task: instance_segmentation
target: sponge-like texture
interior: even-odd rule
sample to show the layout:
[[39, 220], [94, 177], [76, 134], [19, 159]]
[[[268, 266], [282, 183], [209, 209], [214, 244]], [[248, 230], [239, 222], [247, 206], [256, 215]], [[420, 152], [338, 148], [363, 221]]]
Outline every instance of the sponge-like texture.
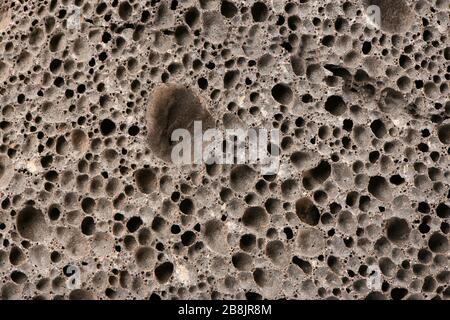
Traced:
[[[275, 299], [449, 299], [450, 169], [450, 79], [449, 0], [247, 0], [47, 0], [1, 0], [0, 5], [0, 299]], [[176, 165], [170, 160], [174, 144], [170, 137], [176, 128], [193, 132], [194, 121], [202, 121], [204, 128], [246, 128], [279, 129], [281, 142], [267, 147], [280, 149], [280, 168], [275, 175], [264, 175], [254, 163]], [[380, 13], [378, 25], [369, 21], [375, 11]]]

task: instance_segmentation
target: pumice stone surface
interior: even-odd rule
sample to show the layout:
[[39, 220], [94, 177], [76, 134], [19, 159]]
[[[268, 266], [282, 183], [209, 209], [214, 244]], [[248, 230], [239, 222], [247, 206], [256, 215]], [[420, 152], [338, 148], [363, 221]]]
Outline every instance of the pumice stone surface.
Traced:
[[0, 0], [0, 299], [450, 299], [450, 31], [450, 0]]

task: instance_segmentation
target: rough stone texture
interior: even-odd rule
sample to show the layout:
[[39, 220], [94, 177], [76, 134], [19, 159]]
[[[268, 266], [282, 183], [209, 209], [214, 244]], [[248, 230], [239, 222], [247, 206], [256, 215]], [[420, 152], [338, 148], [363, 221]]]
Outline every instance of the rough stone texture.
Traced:
[[[1, 0], [0, 7], [0, 299], [144, 299], [153, 298], [214, 299], [277, 298], [304, 299], [449, 299], [450, 169], [450, 53], [448, 0], [373, 0], [299, 1], [175, 0], [147, 1], [129, 0]], [[167, 161], [172, 147], [167, 137], [177, 126], [190, 130], [195, 119], [220, 128], [246, 126], [281, 129], [281, 168], [276, 176], [262, 176], [254, 165], [201, 165], [177, 167]], [[374, 4], [381, 8], [381, 30], [369, 28], [364, 10]], [[79, 281], [73, 287], [71, 266], [78, 268]]]

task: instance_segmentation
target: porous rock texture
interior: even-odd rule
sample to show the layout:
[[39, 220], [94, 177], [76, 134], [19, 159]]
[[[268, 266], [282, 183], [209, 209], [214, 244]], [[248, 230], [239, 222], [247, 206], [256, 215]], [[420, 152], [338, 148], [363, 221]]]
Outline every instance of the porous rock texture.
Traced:
[[[449, 239], [450, 197], [449, 0], [247, 0], [1, 0], [0, 11], [0, 299], [446, 299], [450, 299]], [[262, 176], [256, 164], [174, 166], [169, 159], [173, 145], [169, 136], [177, 127], [191, 131], [195, 119], [218, 129], [242, 126], [281, 130], [280, 169], [276, 175]], [[380, 29], [370, 26], [365, 10], [375, 4], [381, 9]], [[73, 274], [68, 267], [79, 269], [79, 283], [69, 282]]]

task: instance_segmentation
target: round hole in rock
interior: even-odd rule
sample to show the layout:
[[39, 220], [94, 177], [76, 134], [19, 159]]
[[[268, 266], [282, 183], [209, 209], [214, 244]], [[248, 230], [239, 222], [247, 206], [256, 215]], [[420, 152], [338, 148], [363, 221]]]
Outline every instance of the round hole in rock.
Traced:
[[202, 228], [202, 232], [205, 242], [208, 246], [211, 249], [218, 253], [225, 253], [228, 249], [228, 244], [226, 240], [227, 236], [227, 228], [225, 224], [221, 220], [215, 219], [211, 219], [206, 222]]
[[389, 184], [384, 177], [378, 176], [374, 176], [369, 179], [368, 190], [374, 197], [382, 201], [390, 201], [392, 198], [392, 190]]
[[94, 217], [88, 216], [82, 220], [81, 227], [81, 229], [82, 233], [89, 236], [94, 234], [95, 230], [95, 222], [93, 218]]
[[443, 219], [447, 219], [450, 218], [450, 207], [448, 206], [444, 203], [440, 203], [436, 208], [436, 212], [437, 216]]
[[390, 277], [392, 277], [395, 273], [397, 269], [397, 267], [395, 263], [388, 257], [383, 257], [378, 260], [379, 267], [383, 275]]
[[449, 247], [449, 241], [447, 237], [438, 232], [434, 232], [430, 237], [428, 243], [428, 245], [431, 251], [435, 253], [444, 253], [448, 251]]
[[192, 214], [194, 211], [194, 204], [192, 200], [190, 199], [185, 199], [181, 201], [179, 205], [180, 211], [185, 214], [188, 215]]
[[238, 82], [240, 74], [239, 70], [230, 70], [232, 71], [227, 71], [224, 76], [223, 85], [225, 89], [232, 89]]
[[156, 267], [154, 272], [155, 274], [155, 276], [159, 283], [165, 283], [169, 280], [172, 275], [174, 268], [173, 264], [170, 262], [165, 262]]
[[249, 291], [250, 292], [246, 292], [245, 295], [246, 299], [250, 301], [261, 300], [262, 300], [262, 296], [259, 294], [255, 292]]
[[262, 2], [257, 2], [255, 3], [254, 3], [251, 9], [251, 13], [254, 21], [257, 22], [263, 22], [267, 19], [269, 11], [266, 5]]
[[272, 97], [273, 97], [275, 101], [281, 104], [286, 105], [290, 104], [292, 102], [294, 94], [293, 93], [292, 89], [286, 84], [282, 83], [277, 83], [271, 90]]
[[10, 263], [15, 266], [22, 264], [26, 259], [26, 256], [22, 250], [22, 249], [17, 246], [12, 246], [9, 256]]
[[91, 300], [95, 299], [94, 295], [89, 291], [85, 289], [76, 289], [72, 291], [71, 291], [69, 295], [69, 300]]
[[81, 206], [84, 212], [89, 213], [93, 213], [94, 209], [95, 209], [95, 205], [96, 203], [94, 199], [90, 197], [85, 197], [81, 202]]
[[235, 16], [237, 14], [238, 10], [236, 6], [233, 2], [225, 0], [223, 1], [222, 1], [220, 10], [221, 14], [227, 18], [231, 18]]
[[10, 277], [12, 281], [18, 284], [23, 284], [27, 281], [27, 277], [25, 273], [21, 272], [21, 271], [16, 270], [12, 272]]
[[248, 254], [243, 252], [237, 252], [239, 253], [235, 253], [232, 257], [232, 263], [234, 267], [240, 271], [247, 271], [251, 270], [252, 265], [253, 261], [252, 257]]
[[346, 112], [347, 108], [346, 104], [342, 98], [342, 97], [335, 95], [331, 95], [333, 96], [328, 97], [326, 102], [325, 103], [325, 110], [335, 116], [340, 116]]
[[245, 234], [241, 237], [239, 245], [241, 249], [248, 252], [252, 250], [256, 245], [256, 236], [252, 234]]
[[285, 250], [285, 248], [282, 241], [278, 240], [274, 240], [269, 242], [268, 242], [266, 246], [265, 253], [273, 263], [278, 265], [282, 265], [288, 262], [287, 257]]
[[[186, 12], [184, 18], [185, 18], [185, 22], [191, 27], [195, 25], [198, 21], [200, 16], [200, 13], [197, 8], [193, 7], [190, 7]], [[226, 2], [225, 0], [224, 2]]]
[[267, 274], [267, 273], [264, 269], [260, 268], [256, 268], [254, 272], [253, 273], [253, 277], [256, 284], [260, 287], [264, 287], [268, 285], [269, 280]]
[[394, 243], [401, 243], [409, 239], [409, 235], [411, 230], [409, 225], [407, 221], [406, 220], [401, 218], [393, 217], [388, 220], [386, 226], [386, 231], [388, 239]]
[[268, 224], [269, 220], [268, 214], [264, 208], [257, 206], [253, 207], [250, 207], [246, 209], [243, 215], [242, 220], [245, 226], [246, 226], [253, 229], [258, 231], [263, 230], [264, 227]]
[[181, 235], [181, 239], [182, 243], [184, 246], [188, 246], [192, 245], [195, 241], [196, 237], [195, 233], [191, 231], [186, 231]]
[[134, 175], [135, 176], [136, 184], [140, 192], [144, 193], [145, 194], [149, 194], [153, 192], [156, 188], [157, 184], [157, 180], [156, 175], [152, 169], [147, 168], [137, 169]]
[[438, 137], [440, 141], [444, 144], [450, 144], [450, 123], [448, 124], [440, 125], [438, 128]]
[[131, 16], [133, 12], [133, 8], [132, 7], [128, 1], [123, 1], [119, 4], [118, 13], [121, 19], [127, 21]]
[[71, 142], [74, 149], [79, 152], [83, 152], [87, 151], [89, 143], [89, 139], [87, 135], [83, 130], [79, 129], [74, 129], [71, 133]]
[[108, 119], [105, 119], [101, 121], [100, 126], [100, 130], [103, 136], [108, 136], [114, 133], [116, 129], [116, 125], [112, 120]]
[[142, 219], [139, 217], [131, 217], [128, 221], [126, 225], [127, 228], [130, 233], [133, 233], [138, 230], [143, 223]]
[[23, 238], [34, 241], [38, 241], [45, 238], [47, 234], [47, 226], [44, 215], [42, 214], [41, 210], [35, 208], [31, 206], [27, 206], [21, 210], [18, 214], [16, 222], [17, 229], [19, 233]]
[[142, 269], [147, 270], [151, 269], [153, 265], [155, 258], [155, 252], [153, 248], [147, 247], [141, 247], [136, 250], [135, 254], [135, 258], [137, 266]]
[[58, 206], [56, 205], [51, 205], [48, 210], [48, 215], [50, 219], [54, 221], [59, 219], [61, 212]]
[[299, 219], [303, 222], [310, 225], [314, 226], [318, 224], [320, 219], [320, 214], [318, 209], [317, 208], [310, 199], [306, 198], [300, 198], [296, 203], [296, 213]]
[[239, 165], [231, 170], [230, 177], [230, 184], [231, 188], [238, 192], [244, 192], [249, 191], [254, 184], [257, 174], [253, 169], [246, 165]]
[[[209, 128], [213, 127], [214, 123], [213, 119], [193, 90], [187, 87], [172, 84], [159, 86], [153, 91], [150, 105], [147, 107], [146, 117], [148, 132], [148, 141], [150, 148], [157, 157], [167, 162], [172, 162], [172, 150], [179, 141], [172, 141], [172, 135], [174, 131], [178, 129], [177, 133], [181, 133], [181, 130], [187, 130], [192, 138], [194, 134], [194, 122], [201, 122], [203, 132]], [[192, 151], [191, 140], [187, 142]]]

